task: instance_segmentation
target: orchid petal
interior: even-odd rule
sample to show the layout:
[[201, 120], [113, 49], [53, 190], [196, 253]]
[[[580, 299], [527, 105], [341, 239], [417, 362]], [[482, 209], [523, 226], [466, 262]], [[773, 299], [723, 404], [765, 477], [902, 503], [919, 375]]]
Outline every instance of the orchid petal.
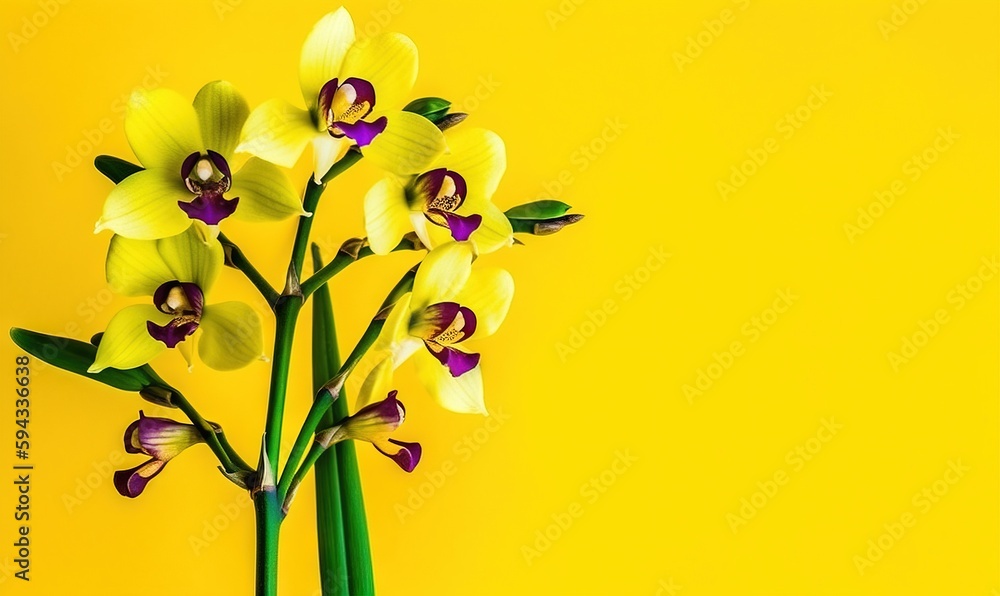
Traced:
[[147, 329], [147, 322], [152, 321], [161, 325], [169, 322], [171, 317], [159, 311], [152, 305], [133, 305], [124, 308], [115, 315], [108, 324], [98, 348], [94, 363], [89, 367], [88, 372], [95, 373], [110, 367], [125, 370], [142, 366], [166, 349], [165, 345], [151, 336]]
[[197, 113], [191, 103], [174, 91], [168, 89], [140, 90], [133, 93], [127, 105], [124, 124], [125, 134], [135, 155], [146, 168], [169, 168], [177, 175], [184, 159], [192, 153], [201, 152], [205, 149], [201, 136]]
[[303, 209], [301, 199], [287, 176], [273, 164], [253, 156], [233, 177], [233, 185], [228, 194], [240, 199], [239, 206], [234, 214], [235, 218], [244, 221], [262, 222], [282, 220], [294, 216], [309, 215]]
[[364, 200], [365, 228], [370, 246], [375, 253], [381, 255], [389, 254], [398, 244], [402, 238], [411, 228], [405, 190], [402, 184], [395, 179], [387, 178], [375, 184], [367, 193]]
[[233, 84], [226, 81], [215, 81], [202, 87], [194, 99], [194, 108], [197, 114], [202, 138], [206, 149], [210, 149], [222, 155], [227, 161], [231, 159], [244, 124], [250, 112], [246, 101]]
[[202, 335], [198, 344], [198, 352], [201, 359], [211, 368], [224, 371], [241, 368], [260, 358], [263, 354], [263, 335], [259, 316], [252, 308], [241, 302], [232, 301], [207, 306], [201, 320]]
[[150, 169], [133, 174], [114, 187], [105, 202], [102, 215], [95, 228], [95, 232], [107, 229], [125, 237], [139, 239], [154, 239], [178, 234], [190, 226], [191, 221], [178, 205], [178, 201], [188, 201], [193, 197], [182, 183], [179, 173], [163, 169]]
[[320, 132], [313, 123], [308, 112], [295, 107], [282, 99], [273, 99], [263, 103], [251, 112], [243, 128], [239, 144], [236, 148], [236, 152], [246, 152], [286, 168], [292, 168], [298, 160], [309, 141]]

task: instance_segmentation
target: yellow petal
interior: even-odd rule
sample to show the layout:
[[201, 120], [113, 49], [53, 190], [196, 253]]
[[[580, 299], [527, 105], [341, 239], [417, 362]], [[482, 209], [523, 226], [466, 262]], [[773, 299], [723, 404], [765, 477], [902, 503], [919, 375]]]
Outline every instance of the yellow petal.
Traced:
[[386, 178], [375, 184], [367, 193], [364, 200], [365, 226], [370, 246], [375, 253], [381, 255], [389, 254], [398, 244], [404, 235], [411, 229], [409, 212], [404, 187], [396, 179]]
[[477, 254], [487, 254], [513, 244], [513, 231], [509, 220], [503, 212], [491, 202], [487, 202], [474, 211], [484, 217], [479, 227], [471, 235], [470, 240], [476, 247]]
[[452, 242], [431, 250], [421, 264], [415, 277], [410, 310], [418, 311], [434, 303], [452, 301], [466, 283], [472, 268], [472, 247], [467, 243]]
[[251, 112], [243, 128], [236, 151], [248, 153], [287, 168], [293, 167], [307, 144], [318, 132], [313, 124], [307, 111], [297, 108], [282, 99], [273, 99], [263, 103]]
[[178, 234], [190, 226], [191, 221], [178, 205], [178, 201], [191, 201], [192, 195], [184, 186], [180, 178], [179, 170], [149, 169], [133, 174], [114, 187], [105, 202], [102, 215], [95, 228], [95, 233], [107, 228], [124, 237], [140, 239], [154, 239]]
[[479, 338], [491, 335], [495, 332], [507, 315], [513, 297], [514, 289], [513, 279], [509, 272], [499, 268], [483, 268], [475, 267], [464, 286], [456, 298], [456, 302], [471, 309], [476, 315], [477, 324], [474, 337]]
[[315, 106], [322, 86], [328, 81], [338, 77], [345, 57], [355, 40], [354, 24], [347, 10], [341, 6], [337, 11], [327, 14], [313, 27], [302, 48], [299, 70], [300, 85], [306, 106]]
[[202, 361], [211, 368], [224, 371], [241, 368], [263, 356], [263, 338], [260, 320], [256, 312], [249, 306], [241, 302], [232, 301], [206, 306], [200, 326], [203, 332], [198, 344], [198, 352]]
[[402, 296], [392, 308], [372, 348], [372, 353], [391, 352], [396, 345], [408, 337], [407, 333], [410, 315], [411, 292]]
[[466, 182], [468, 199], [475, 201], [489, 199], [494, 194], [506, 168], [506, 156], [504, 143], [496, 133], [482, 128], [472, 128], [454, 127], [445, 133], [448, 148], [448, 152], [437, 159], [433, 167], [444, 167], [461, 175]]
[[204, 151], [197, 115], [193, 106], [179, 94], [169, 89], [139, 90], [133, 93], [127, 106], [124, 124], [125, 134], [137, 158], [147, 168], [168, 168], [179, 178], [182, 161], [192, 153]]
[[106, 368], [129, 369], [138, 367], [147, 363], [166, 348], [166, 345], [150, 336], [147, 329], [147, 320], [161, 325], [171, 320], [170, 316], [160, 312], [153, 305], [134, 305], [123, 308], [111, 319], [99, 345], [95, 361], [87, 372], [98, 372]]
[[418, 67], [418, 54], [416, 46], [410, 38], [398, 33], [386, 32], [365, 40], [360, 40], [351, 47], [340, 70], [341, 80], [352, 77], [364, 79], [374, 86], [376, 97], [376, 108], [380, 110], [399, 109], [411, 91], [416, 80]]
[[245, 99], [232, 84], [226, 81], [215, 81], [202, 87], [194, 99], [194, 107], [197, 114], [203, 141], [206, 149], [210, 149], [222, 155], [226, 160], [230, 160], [238, 142], [241, 130], [249, 114], [249, 107]]
[[375, 136], [371, 143], [361, 150], [365, 157], [377, 166], [392, 173], [400, 175], [409, 175], [423, 172], [445, 149], [446, 145], [443, 133], [430, 121], [420, 115], [402, 111], [381, 114], [387, 118], [387, 125], [383, 132]]
[[356, 404], [356, 410], [361, 408], [377, 400], [384, 399], [392, 388], [393, 374], [394, 369], [392, 356], [385, 358], [381, 361], [370, 371], [358, 393], [358, 398]]
[[115, 293], [131, 296], [151, 296], [160, 285], [175, 278], [157, 250], [157, 241], [130, 239], [115, 235], [111, 241], [106, 261], [106, 277], [109, 285]]
[[205, 242], [194, 226], [181, 234], [158, 240], [157, 249], [163, 261], [174, 275], [163, 282], [173, 279], [183, 282], [193, 282], [207, 295], [210, 291], [224, 263], [224, 252], [220, 243], [216, 241]]
[[324, 132], [317, 135], [312, 138], [314, 151], [314, 180], [318, 183], [334, 164], [342, 158], [352, 146], [352, 142], [346, 137], [338, 138], [332, 137], [328, 133]]
[[418, 376], [427, 391], [442, 407], [453, 412], [487, 414], [484, 400], [483, 383], [480, 365], [454, 378], [446, 368], [426, 350], [420, 350], [413, 356]]
[[233, 175], [233, 185], [228, 194], [229, 197], [239, 197], [239, 203], [233, 217], [240, 220], [260, 222], [282, 220], [292, 216], [305, 215], [300, 197], [286, 175], [274, 165], [257, 157], [251, 157], [242, 168]]

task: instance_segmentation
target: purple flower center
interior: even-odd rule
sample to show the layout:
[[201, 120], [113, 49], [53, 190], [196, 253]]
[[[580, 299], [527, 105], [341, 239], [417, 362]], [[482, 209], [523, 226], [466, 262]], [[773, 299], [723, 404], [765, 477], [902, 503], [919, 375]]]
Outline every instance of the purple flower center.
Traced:
[[230, 168], [226, 160], [218, 153], [208, 149], [207, 154], [193, 153], [186, 158], [181, 167], [181, 177], [189, 191], [196, 196], [191, 202], [177, 201], [180, 208], [192, 219], [198, 219], [209, 225], [216, 225], [235, 211], [240, 198], [226, 199], [223, 195], [232, 187], [232, 177]]
[[318, 100], [320, 115], [329, 134], [336, 138], [347, 137], [359, 147], [364, 147], [370, 144], [374, 138], [385, 130], [387, 123], [387, 118], [383, 116], [370, 123], [363, 119], [371, 114], [376, 102], [375, 90], [371, 83], [363, 79], [352, 77], [345, 79], [341, 84], [337, 78], [328, 81], [321, 89]]
[[182, 282], [174, 280], [163, 284], [156, 289], [153, 298], [154, 304], [161, 312], [173, 316], [172, 320], [162, 327], [151, 321], [147, 321], [147, 330], [151, 337], [162, 342], [169, 348], [174, 348], [178, 344], [196, 331], [200, 323], [204, 305], [204, 295], [200, 288], [194, 283]]
[[477, 317], [471, 309], [452, 302], [444, 302], [431, 305], [423, 310], [416, 325], [412, 327], [412, 332], [423, 340], [425, 347], [443, 365], [448, 368], [453, 377], [461, 376], [478, 365], [481, 356], [477, 353], [470, 353], [451, 347], [463, 341], [474, 334], [477, 326]]
[[462, 216], [455, 213], [464, 202], [467, 195], [467, 185], [465, 179], [458, 173], [442, 167], [420, 175], [415, 181], [412, 188], [412, 202], [420, 206], [427, 220], [436, 225], [450, 230], [454, 239], [458, 241], [466, 241], [470, 236], [482, 223], [482, 216], [478, 214]]

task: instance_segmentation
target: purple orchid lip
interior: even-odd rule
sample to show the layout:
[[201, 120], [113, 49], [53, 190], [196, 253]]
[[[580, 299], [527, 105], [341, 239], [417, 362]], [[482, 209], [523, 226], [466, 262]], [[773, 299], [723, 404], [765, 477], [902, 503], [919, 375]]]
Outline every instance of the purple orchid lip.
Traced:
[[381, 453], [392, 459], [406, 472], [412, 472], [420, 461], [422, 453], [422, 448], [420, 444], [395, 440], [390, 438], [388, 442], [401, 448], [395, 453], [388, 453], [376, 445], [375, 448]]
[[329, 81], [322, 87], [318, 99], [318, 106], [321, 117], [330, 135], [336, 138], [348, 137], [359, 147], [364, 147], [370, 144], [374, 138], [385, 130], [388, 122], [386, 117], [381, 117], [372, 122], [365, 121], [364, 118], [371, 114], [376, 103], [376, 93], [373, 85], [365, 79], [350, 77], [341, 82], [336, 78]]
[[444, 302], [431, 305], [422, 311], [423, 327], [420, 332], [426, 348], [442, 365], [446, 366], [453, 377], [459, 377], [479, 365], [480, 355], [459, 350], [451, 346], [463, 341], [474, 334], [477, 326], [477, 317], [471, 309], [452, 302]]
[[123, 496], [130, 498], [136, 498], [143, 492], [148, 483], [160, 473], [166, 466], [166, 462], [153, 458], [131, 469], [116, 471], [113, 476], [113, 481], [117, 491]]
[[463, 216], [453, 213], [436, 209], [432, 209], [425, 212], [425, 216], [431, 223], [449, 229], [454, 240], [461, 242], [467, 241], [472, 234], [481, 226], [483, 218], [478, 214], [474, 214], [467, 216]]
[[169, 348], [174, 348], [179, 343], [195, 332], [199, 326], [204, 306], [204, 295], [201, 289], [193, 283], [174, 280], [160, 285], [154, 293], [153, 300], [155, 306], [161, 312], [174, 316], [173, 320], [162, 326], [147, 320], [147, 331], [151, 337], [162, 342]]
[[463, 176], [456, 172], [443, 168], [439, 168], [422, 174], [414, 181], [413, 188], [417, 204], [422, 204], [424, 210], [436, 210], [454, 212], [463, 204], [467, 195], [467, 184]]
[[209, 149], [206, 154], [193, 153], [184, 160], [181, 169], [181, 176], [188, 190], [196, 196], [191, 202], [178, 201], [179, 207], [192, 219], [198, 219], [209, 225], [215, 225], [234, 213], [238, 205], [239, 198], [227, 199], [223, 196], [232, 186], [232, 176], [230, 166], [222, 155]]

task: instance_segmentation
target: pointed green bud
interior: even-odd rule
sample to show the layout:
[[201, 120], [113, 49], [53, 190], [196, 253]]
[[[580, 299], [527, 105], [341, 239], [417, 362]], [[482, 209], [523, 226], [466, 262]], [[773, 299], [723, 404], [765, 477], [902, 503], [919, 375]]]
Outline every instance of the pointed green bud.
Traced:
[[403, 108], [403, 110], [421, 115], [436, 124], [446, 116], [451, 105], [449, 101], [441, 98], [433, 97], [427, 97], [413, 100]]
[[506, 211], [505, 214], [509, 219], [527, 219], [546, 220], [558, 218], [566, 214], [571, 208], [571, 206], [560, 201], [547, 199], [533, 202], [514, 207]]
[[95, 158], [94, 164], [97, 170], [108, 178], [113, 182], [117, 184], [129, 176], [144, 169], [140, 166], [116, 157], [104, 155], [100, 155]]

